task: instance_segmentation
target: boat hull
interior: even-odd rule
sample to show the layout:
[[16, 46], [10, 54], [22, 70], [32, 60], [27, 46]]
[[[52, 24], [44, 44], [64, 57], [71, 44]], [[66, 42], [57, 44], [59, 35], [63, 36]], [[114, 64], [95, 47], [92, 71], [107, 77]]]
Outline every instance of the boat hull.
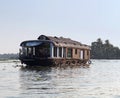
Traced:
[[83, 65], [88, 64], [88, 61], [90, 60], [86, 60], [74, 59], [62, 59], [58, 58], [60, 59], [56, 58], [52, 59], [54, 58], [46, 58], [42, 59], [38, 58], [20, 58], [21, 63], [24, 64], [31, 66], [52, 66], [65, 65]]

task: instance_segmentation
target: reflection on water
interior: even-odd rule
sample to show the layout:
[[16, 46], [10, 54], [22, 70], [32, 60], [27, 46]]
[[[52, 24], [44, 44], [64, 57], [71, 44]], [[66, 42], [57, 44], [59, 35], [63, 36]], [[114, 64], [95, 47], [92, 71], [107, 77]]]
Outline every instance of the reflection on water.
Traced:
[[120, 98], [120, 60], [92, 60], [93, 63], [92, 63], [90, 67], [70, 66], [62, 67], [64, 66], [54, 67], [27, 67], [29, 66], [21, 67], [19, 66], [15, 67], [16, 63], [12, 62], [0, 62], [0, 98]]
[[47, 96], [50, 97], [51, 95], [51, 98], [62, 97], [68, 93], [68, 96], [75, 96], [73, 92], [75, 92], [79, 89], [80, 83], [77, 77], [83, 77], [86, 71], [90, 69], [88, 68], [80, 68], [80, 66], [75, 66], [77, 67], [26, 67], [21, 69], [20, 76], [21, 89], [23, 90], [22, 94], [26, 95], [27, 94], [33, 94], [29, 96], [41, 96], [46, 98]]

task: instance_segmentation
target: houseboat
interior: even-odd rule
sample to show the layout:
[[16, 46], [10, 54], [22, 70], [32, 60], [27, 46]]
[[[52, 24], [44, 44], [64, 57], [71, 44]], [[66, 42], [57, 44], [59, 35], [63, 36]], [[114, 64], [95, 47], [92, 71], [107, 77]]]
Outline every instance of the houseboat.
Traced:
[[88, 45], [80, 44], [82, 43], [69, 39], [71, 38], [56, 37], [42, 35], [40, 36], [39, 36], [37, 40], [33, 40], [23, 41], [20, 45], [20, 47], [19, 58], [22, 64], [24, 63], [24, 64], [32, 66], [33, 65], [40, 65], [44, 66], [57, 65], [76, 65], [89, 64], [90, 62], [90, 47]]

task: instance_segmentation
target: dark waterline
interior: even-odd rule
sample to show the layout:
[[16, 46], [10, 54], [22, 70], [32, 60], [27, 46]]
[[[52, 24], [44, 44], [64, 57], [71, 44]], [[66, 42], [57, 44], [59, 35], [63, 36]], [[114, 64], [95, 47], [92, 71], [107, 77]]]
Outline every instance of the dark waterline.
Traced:
[[[16, 67], [16, 63], [11, 61], [4, 61], [0, 62], [0, 93], [0, 98], [119, 98], [120, 96], [120, 60], [92, 60], [93, 63], [88, 67], [82, 67], [78, 66], [72, 67], [74, 66], [66, 67], [31, 67]], [[18, 66], [21, 63], [17, 62]]]

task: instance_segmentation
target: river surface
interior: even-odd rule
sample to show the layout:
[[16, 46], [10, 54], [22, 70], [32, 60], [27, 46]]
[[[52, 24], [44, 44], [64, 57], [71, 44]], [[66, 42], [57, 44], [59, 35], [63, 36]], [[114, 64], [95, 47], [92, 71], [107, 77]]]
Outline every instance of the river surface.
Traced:
[[120, 98], [120, 60], [92, 60], [92, 64], [88, 67], [83, 67], [77, 66], [73, 67], [39, 67], [33, 68], [23, 67], [19, 66], [21, 62], [9, 61], [0, 61], [0, 98]]

